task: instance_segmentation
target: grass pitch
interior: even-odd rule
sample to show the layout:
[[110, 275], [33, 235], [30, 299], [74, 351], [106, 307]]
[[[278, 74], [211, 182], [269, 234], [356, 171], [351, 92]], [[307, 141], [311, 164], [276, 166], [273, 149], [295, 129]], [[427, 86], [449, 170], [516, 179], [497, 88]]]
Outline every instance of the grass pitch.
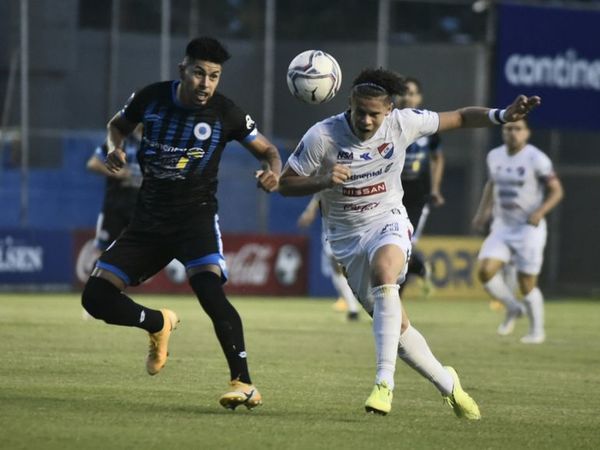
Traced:
[[484, 418], [476, 423], [457, 420], [434, 388], [399, 360], [393, 409], [387, 417], [367, 415], [362, 407], [374, 379], [374, 347], [368, 318], [363, 315], [358, 323], [346, 323], [343, 315], [332, 311], [331, 302], [290, 299], [233, 298], [244, 320], [251, 373], [264, 398], [264, 405], [251, 412], [242, 407], [231, 413], [217, 404], [229, 378], [226, 364], [209, 321], [192, 297], [135, 297], [150, 307], [169, 306], [181, 316], [182, 324], [172, 337], [169, 362], [160, 374], [152, 378], [145, 373], [146, 336], [141, 330], [110, 326], [94, 320], [82, 320], [78, 295], [0, 295], [0, 448], [13, 449], [187, 449], [375, 449], [600, 448], [600, 302], [574, 300], [547, 303], [547, 344], [528, 347], [517, 342], [527, 329], [523, 320], [512, 337], [500, 338], [494, 332], [502, 316], [489, 310], [486, 302], [406, 301], [413, 324], [424, 334], [438, 359], [457, 368], [464, 388], [478, 401]]

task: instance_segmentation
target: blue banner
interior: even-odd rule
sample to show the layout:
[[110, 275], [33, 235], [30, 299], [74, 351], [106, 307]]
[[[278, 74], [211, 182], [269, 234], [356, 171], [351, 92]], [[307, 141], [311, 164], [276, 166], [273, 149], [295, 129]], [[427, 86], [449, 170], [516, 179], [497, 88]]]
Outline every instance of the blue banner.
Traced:
[[32, 230], [22, 229], [0, 229], [0, 285], [69, 285], [72, 280], [72, 241], [70, 232], [65, 231]]
[[498, 106], [508, 105], [519, 94], [542, 96], [542, 106], [530, 116], [531, 125], [543, 128], [600, 130], [600, 11], [502, 4], [498, 8], [497, 61], [496, 74], [496, 101]]

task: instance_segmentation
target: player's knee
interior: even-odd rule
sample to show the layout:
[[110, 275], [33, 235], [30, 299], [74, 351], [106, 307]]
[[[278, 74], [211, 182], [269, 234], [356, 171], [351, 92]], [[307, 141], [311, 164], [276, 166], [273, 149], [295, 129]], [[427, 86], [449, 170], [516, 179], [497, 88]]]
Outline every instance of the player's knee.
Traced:
[[119, 295], [119, 290], [108, 281], [98, 277], [90, 277], [87, 282], [82, 293], [82, 306], [93, 318], [105, 320], [113, 302], [111, 301], [114, 294]]
[[479, 267], [478, 272], [478, 277], [481, 283], [487, 283], [495, 274], [495, 272], [488, 266], [485, 264], [483, 264]]

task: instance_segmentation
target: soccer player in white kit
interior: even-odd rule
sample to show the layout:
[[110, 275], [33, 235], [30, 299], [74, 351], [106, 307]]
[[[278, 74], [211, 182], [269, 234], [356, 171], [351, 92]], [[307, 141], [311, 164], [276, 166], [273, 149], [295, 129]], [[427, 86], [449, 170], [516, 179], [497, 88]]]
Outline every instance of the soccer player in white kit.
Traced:
[[[521, 343], [538, 344], [545, 341], [543, 296], [536, 283], [542, 266], [547, 233], [545, 215], [559, 203], [563, 196], [562, 186], [555, 174], [551, 160], [539, 149], [528, 143], [530, 132], [526, 119], [503, 125], [502, 133], [504, 144], [490, 151], [487, 157], [489, 180], [485, 186], [480, 204], [473, 222], [474, 227], [480, 229], [489, 221], [490, 213], [493, 218], [490, 234], [484, 242], [479, 254], [480, 265], [479, 278], [490, 295], [504, 304], [506, 308], [506, 317], [497, 330], [499, 335], [508, 335], [513, 331], [516, 320], [526, 312], [530, 321], [529, 333], [521, 339]], [[525, 309], [516, 299], [514, 291], [507, 286], [500, 270], [513, 258], [516, 267], [519, 288], [524, 298]]]
[[346, 270], [349, 283], [363, 307], [373, 318], [373, 331], [376, 347], [376, 370], [375, 385], [365, 404], [367, 411], [386, 415], [391, 409], [397, 355], [434, 384], [459, 418], [480, 419], [479, 407], [461, 387], [457, 374], [451, 367], [443, 367], [430, 350], [423, 336], [411, 325], [401, 304], [398, 289], [406, 271], [406, 263], [410, 255], [412, 227], [402, 204], [403, 192], [400, 177], [408, 145], [423, 136], [456, 128], [489, 126], [493, 123], [491, 119], [513, 121], [525, 116], [540, 103], [540, 98], [520, 96], [505, 110], [472, 107], [441, 113], [412, 109], [393, 109], [392, 96], [403, 94], [403, 79], [393, 72], [381, 69], [364, 69], [354, 81], [350, 97], [350, 110], [315, 124], [308, 130], [289, 159], [280, 180], [279, 190], [282, 195], [293, 196], [319, 194], [324, 223], [334, 256]]

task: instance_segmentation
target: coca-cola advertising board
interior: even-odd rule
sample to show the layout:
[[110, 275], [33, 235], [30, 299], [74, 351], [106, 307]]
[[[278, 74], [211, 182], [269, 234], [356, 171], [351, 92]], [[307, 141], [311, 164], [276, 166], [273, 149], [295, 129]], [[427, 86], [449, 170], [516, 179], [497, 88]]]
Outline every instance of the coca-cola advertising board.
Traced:
[[[282, 296], [303, 295], [307, 294], [308, 252], [308, 240], [306, 236], [282, 235], [223, 234], [224, 254], [228, 270], [228, 281], [225, 286], [226, 293], [240, 295], [278, 295]], [[157, 293], [174, 293], [191, 294], [191, 289], [188, 285], [184, 267], [177, 261], [173, 261], [166, 268], [138, 287], [130, 288], [130, 292]], [[97, 256], [93, 244], [93, 230], [77, 230], [73, 234], [75, 270], [75, 288], [81, 289]]]

